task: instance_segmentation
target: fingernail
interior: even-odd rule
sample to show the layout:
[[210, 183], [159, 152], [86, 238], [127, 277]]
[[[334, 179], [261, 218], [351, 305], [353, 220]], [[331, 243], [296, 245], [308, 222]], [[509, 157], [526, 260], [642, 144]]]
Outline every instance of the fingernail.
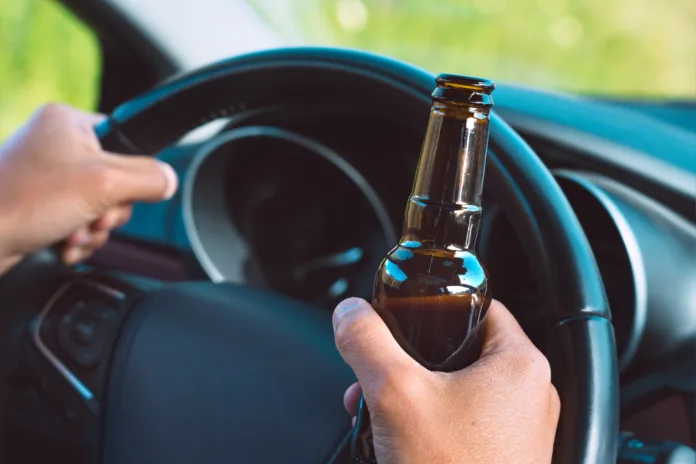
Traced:
[[164, 200], [167, 200], [173, 197], [178, 187], [178, 177], [174, 169], [168, 164], [158, 160], [158, 164], [159, 163], [165, 175], [167, 186], [164, 195]]
[[343, 317], [346, 313], [355, 309], [360, 306], [363, 302], [363, 300], [356, 298], [348, 298], [337, 305], [333, 314], [332, 320], [335, 327], [335, 325], [339, 318]]

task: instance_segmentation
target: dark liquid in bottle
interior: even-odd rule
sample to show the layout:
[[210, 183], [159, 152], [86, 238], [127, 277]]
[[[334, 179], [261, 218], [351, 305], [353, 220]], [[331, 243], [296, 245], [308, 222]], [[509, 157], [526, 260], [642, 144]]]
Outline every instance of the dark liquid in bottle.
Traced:
[[475, 360], [480, 354], [480, 337], [469, 336], [483, 317], [490, 303], [490, 294], [486, 272], [475, 255], [467, 250], [423, 249], [419, 242], [402, 242], [385, 257], [378, 271], [373, 298], [373, 305], [403, 348], [420, 363], [430, 370], [447, 371], [460, 370]]

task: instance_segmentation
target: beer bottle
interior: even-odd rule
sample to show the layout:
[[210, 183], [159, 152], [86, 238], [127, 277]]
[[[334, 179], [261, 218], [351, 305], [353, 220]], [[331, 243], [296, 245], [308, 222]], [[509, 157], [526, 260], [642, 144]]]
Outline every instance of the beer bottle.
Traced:
[[[436, 78], [437, 86], [432, 95], [433, 102], [412, 191], [407, 203], [402, 236], [398, 244], [381, 261], [375, 279], [372, 304], [406, 352], [428, 369], [449, 372], [463, 369], [477, 359], [480, 354], [482, 338], [472, 332], [487, 311], [491, 298], [487, 272], [474, 251], [482, 213], [481, 200], [488, 141], [493, 82], [483, 79], [443, 74]], [[350, 450], [355, 460], [365, 463], [375, 463], [368, 412], [361, 397], [360, 408], [353, 433]]]

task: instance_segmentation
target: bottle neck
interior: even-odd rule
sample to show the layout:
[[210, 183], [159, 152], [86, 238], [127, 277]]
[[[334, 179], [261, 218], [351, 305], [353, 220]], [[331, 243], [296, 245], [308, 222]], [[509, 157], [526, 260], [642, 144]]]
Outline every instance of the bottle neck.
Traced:
[[403, 241], [416, 241], [436, 247], [474, 250], [481, 216], [481, 201], [489, 132], [490, 108], [437, 102], [432, 107], [412, 192], [407, 205], [403, 235]]

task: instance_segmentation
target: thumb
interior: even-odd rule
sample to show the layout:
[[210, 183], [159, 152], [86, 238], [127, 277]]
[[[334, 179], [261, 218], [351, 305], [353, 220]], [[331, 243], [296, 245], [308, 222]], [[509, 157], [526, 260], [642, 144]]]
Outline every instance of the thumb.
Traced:
[[112, 173], [111, 181], [105, 186], [108, 202], [112, 205], [136, 202], [156, 202], [166, 200], [173, 196], [178, 186], [178, 178], [173, 168], [169, 165], [152, 157], [146, 156], [127, 156], [115, 154], [106, 154], [107, 162]]
[[412, 368], [416, 363], [399, 345], [382, 319], [366, 301], [358, 298], [349, 298], [338, 305], [333, 314], [333, 322], [336, 345], [342, 357], [355, 373], [364, 391], [369, 392], [371, 386], [392, 373], [404, 374], [402, 370]]

